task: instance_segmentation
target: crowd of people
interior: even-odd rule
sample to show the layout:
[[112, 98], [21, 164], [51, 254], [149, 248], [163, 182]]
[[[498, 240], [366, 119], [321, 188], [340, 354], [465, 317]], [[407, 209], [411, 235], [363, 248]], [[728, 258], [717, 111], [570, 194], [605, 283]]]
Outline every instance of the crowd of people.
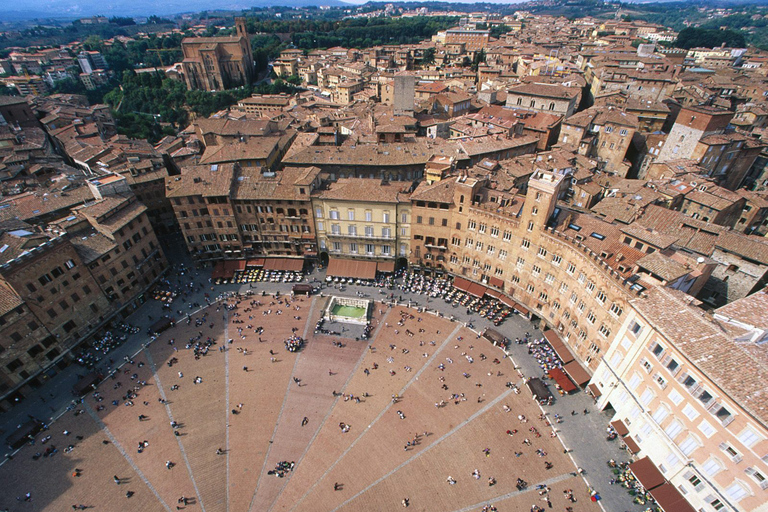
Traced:
[[[449, 279], [429, 277], [411, 273], [405, 273], [399, 286], [401, 290], [440, 299], [470, 309], [475, 313], [483, 311], [492, 313], [489, 318], [494, 318], [503, 309], [500, 303], [493, 299], [480, 299], [469, 295], [453, 287]], [[250, 302], [250, 308], [238, 309], [239, 299], [233, 304], [220, 303], [216, 307], [217, 312], [229, 311], [241, 339], [245, 339], [245, 330], [252, 330], [255, 334], [262, 335], [264, 331], [263, 327], [254, 325], [245, 320], [244, 315], [250, 313], [252, 308], [263, 307], [262, 314], [281, 314], [280, 305], [286, 305], [285, 310], [291, 309], [291, 301], [276, 294], [268, 304], [254, 300]], [[545, 371], [562, 367], [562, 363], [552, 348], [545, 339], [532, 340], [527, 334], [523, 341], [527, 346], [529, 354], [536, 358], [541, 369]], [[193, 351], [196, 361], [206, 356], [216, 343], [215, 339], [199, 330], [196, 336], [190, 336], [184, 348]], [[401, 329], [409, 337], [421, 338], [423, 331], [417, 324], [421, 319], [412, 314], [404, 312], [396, 324], [391, 326], [398, 335]], [[543, 437], [554, 437], [554, 435], [542, 436], [537, 428], [525, 426], [529, 429], [528, 437], [520, 441], [522, 445], [514, 451], [516, 456], [520, 457], [524, 450], [532, 450], [543, 459], [547, 455], [541, 446], [536, 446], [537, 440]], [[440, 409], [452, 402], [456, 406], [468, 401], [472, 388], [467, 385], [467, 389], [458, 390], [443, 388], [446, 393], [435, 405]], [[187, 295], [202, 290], [202, 285], [195, 283], [192, 276], [189, 282], [172, 284], [169, 280], [164, 283], [165, 288], [177, 290], [173, 292], [173, 297], [186, 302]], [[113, 405], [133, 406], [139, 391], [146, 382], [130, 377], [131, 381], [120, 398], [113, 401]], [[460, 357], [464, 357], [470, 363], [487, 359], [484, 355], [474, 351], [475, 347], [466, 340], [458, 338], [455, 348], [461, 347]], [[206, 327], [213, 329], [219, 319], [213, 320], [214, 315], [211, 308], [196, 317], [189, 316], [186, 320], [188, 326], [192, 323], [199, 328]], [[127, 360], [124, 368], [112, 375], [115, 386], [122, 386], [121, 382], [127, 375], [136, 374], [130, 365], [137, 365], [141, 367], [144, 363], [140, 361]], [[268, 474], [282, 478], [295, 469], [295, 462], [281, 461]], [[284, 341], [285, 349], [290, 352], [297, 352], [303, 347], [305, 340], [295, 333]], [[395, 285], [395, 276], [390, 275], [376, 280], [376, 285], [383, 288]], [[436, 363], [439, 379], [448, 366], [455, 362], [449, 357]], [[623, 472], [612, 483], [631, 488], [631, 474], [625, 476]], [[360, 397], [351, 394], [339, 393], [345, 400], [360, 403]], [[421, 443], [418, 435], [404, 447], [409, 451]], [[638, 493], [635, 500], [639, 503], [645, 503], [650, 496], [641, 493], [635, 488]], [[345, 422], [338, 424], [342, 433], [350, 433], [351, 426]], [[482, 483], [487, 479], [489, 487], [497, 484], [496, 477], [486, 475]], [[516, 487], [523, 491], [529, 484], [518, 477]], [[370, 323], [366, 328], [362, 339], [367, 339], [372, 333], [373, 327]], [[139, 453], [146, 449], [149, 443], [143, 440], [139, 445]], [[478, 481], [481, 477], [479, 470], [475, 469], [470, 475]], [[553, 464], [547, 460], [540, 460], [546, 469], [552, 468]], [[489, 512], [497, 509], [492, 505], [483, 506], [483, 511]], [[518, 429], [511, 429], [506, 432], [512, 437], [518, 435]], [[574, 502], [573, 492], [565, 491], [565, 497]], [[178, 358], [172, 357], [166, 362], [171, 366], [178, 362]], [[167, 343], [177, 350], [175, 338], [170, 338]], [[405, 421], [406, 415], [400, 410], [396, 410], [400, 419]], [[456, 479], [450, 476], [447, 481], [451, 485], [456, 485]], [[472, 376], [468, 373], [463, 373], [464, 378], [470, 383]], [[547, 418], [541, 418], [547, 428], [551, 426]], [[169, 470], [175, 463], [167, 460], [166, 466]], [[491, 447], [484, 450], [486, 457], [490, 457]], [[408, 365], [402, 368], [407, 372], [412, 370]], [[201, 383], [202, 379], [195, 377], [194, 383]], [[533, 506], [531, 510], [545, 510], [537, 506]], [[507, 412], [513, 412], [509, 406], [504, 406]], [[174, 427], [174, 434], [179, 435], [178, 428]], [[178, 384], [174, 384], [170, 389], [178, 389]], [[500, 364], [499, 359], [493, 359], [493, 363]], [[400, 400], [399, 396], [393, 399], [396, 403]], [[305, 417], [302, 427], [309, 421]], [[142, 415], [138, 415], [139, 421], [143, 421]], [[478, 395], [477, 402], [481, 402], [482, 398]], [[440, 385], [446, 386], [443, 378]], [[49, 449], [57, 450], [52, 444]], [[93, 398], [100, 398], [96, 392]], [[421, 347], [429, 342], [423, 341]], [[436, 345], [431, 341], [430, 346]]]
[[652, 496], [642, 485], [631, 471], [629, 462], [618, 462], [612, 459], [606, 462], [611, 469], [614, 476], [609, 481], [609, 485], [618, 485], [626, 489], [629, 494], [633, 497], [633, 503], [640, 505], [648, 505], [652, 506], [646, 511], [651, 511], [655, 510], [656, 502]]
[[273, 475], [279, 478], [283, 478], [295, 468], [295, 462], [291, 461], [292, 462], [285, 461], [281, 461], [276, 464], [274, 469], [267, 472], [268, 475]]
[[550, 370], [557, 368], [561, 369], [563, 365], [561, 360], [547, 340], [545, 338], [537, 339], [532, 339], [526, 332], [526, 337], [524, 338], [524, 342], [527, 346], [528, 354], [536, 359], [540, 368], [546, 373]]
[[304, 340], [299, 336], [294, 334], [284, 341], [287, 352], [296, 352], [300, 350], [304, 344]]

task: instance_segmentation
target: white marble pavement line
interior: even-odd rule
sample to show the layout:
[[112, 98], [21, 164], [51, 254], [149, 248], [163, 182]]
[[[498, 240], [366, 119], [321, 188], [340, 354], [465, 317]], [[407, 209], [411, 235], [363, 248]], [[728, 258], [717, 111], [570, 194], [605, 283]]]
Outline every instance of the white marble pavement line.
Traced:
[[[274, 438], [280, 423], [289, 394], [291, 391], [297, 366], [303, 352], [299, 352], [295, 360], [290, 379], [288, 382], [287, 387], [278, 417], [278, 419], [272, 433], [259, 477], [251, 499], [249, 503], [248, 511], [250, 512], [252, 508], [262, 479], [267, 470], [267, 465]], [[305, 340], [314, 313], [316, 301], [314, 299], [311, 304], [310, 309], [307, 315], [307, 321], [303, 335]]]
[[[367, 351], [363, 351], [360, 356], [354, 368], [343, 385], [339, 394], [337, 395], [328, 411], [311, 438], [305, 449], [297, 461], [297, 465], [300, 464], [313, 444], [319, 433], [322, 429], [324, 425], [333, 412], [339, 400], [341, 395], [346, 389], [350, 381], [359, 369], [367, 354]], [[380, 328], [383, 324], [384, 319], [388, 317], [390, 309], [382, 316], [379, 327]], [[294, 473], [290, 472], [283, 487], [285, 489]], [[269, 512], [273, 509], [279, 498], [279, 494], [270, 507], [267, 512]], [[375, 335], [369, 339], [373, 340], [375, 339]], [[307, 332], [305, 328], [305, 338]], [[375, 331], [378, 332], [378, 327]]]
[[555, 484], [573, 477], [573, 475], [566, 473], [538, 483], [532, 486], [530, 485], [524, 489], [519, 491], [515, 491], [502, 495], [496, 497], [461, 509], [457, 509], [452, 512], [474, 512], [486, 505], [491, 505], [507, 499], [513, 497], [532, 492], [537, 490], [536, 485], [545, 485], [549, 486]]
[[361, 495], [388, 478], [398, 471], [434, 448], [468, 424], [492, 408], [505, 398], [512, 393], [512, 389], [508, 389], [472, 415], [468, 418], [464, 420], [451, 430], [399, 465], [338, 506], [332, 512], [339, 510]]
[[[386, 413], [392, 406], [392, 402], [388, 402], [388, 404], [376, 417], [357, 437], [339, 457], [334, 463], [329, 466], [313, 485], [309, 487], [303, 496], [299, 499], [291, 510], [291, 512], [296, 509], [312, 491], [327, 475], [331, 471], [337, 466], [340, 462], [354, 447], [357, 443]], [[397, 395], [402, 396], [406, 389], [414, 382], [418, 381], [420, 376], [433, 362], [437, 356], [443, 349], [455, 336], [463, 326], [459, 324], [444, 340], [435, 352], [419, 370], [405, 385]]]
[[112, 434], [108, 428], [93, 410], [87, 402], [83, 402], [83, 407], [109, 439], [111, 443], [115, 446], [120, 453], [126, 460], [140, 478], [152, 492], [167, 511], [171, 512], [171, 508], [164, 501], [155, 488], [141, 471], [118, 441]]
[[[156, 366], [148, 349], [145, 353], [149, 365], [152, 371], [159, 392], [165, 404], [164, 403], [168, 417], [171, 422], [174, 420], [170, 407], [167, 403], [167, 397], [156, 370]], [[202, 511], [205, 512], [205, 508], [196, 482], [185, 450], [180, 436], [174, 436], [176, 439], [181, 453], [188, 471], [189, 476], [194, 488], [197, 499]]]
[[228, 345], [229, 335], [229, 310], [225, 308], [225, 313], [226, 317], [223, 341], [223, 345], [225, 368], [225, 374], [224, 378], [225, 386], [225, 414], [224, 418], [225, 422], [225, 446], [226, 468], [226, 510], [229, 511], [230, 503], [230, 474], [229, 429], [230, 425], [229, 421], [230, 401], [229, 361], [229, 353], [230, 349]]

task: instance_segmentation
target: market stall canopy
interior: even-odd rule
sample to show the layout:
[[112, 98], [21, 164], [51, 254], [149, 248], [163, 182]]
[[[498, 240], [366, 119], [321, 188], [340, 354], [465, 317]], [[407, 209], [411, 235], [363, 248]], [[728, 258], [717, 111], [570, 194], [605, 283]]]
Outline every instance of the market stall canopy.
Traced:
[[579, 363], [574, 360], [564, 365], [564, 369], [569, 376], [578, 386], [582, 387], [590, 381], [591, 376], [583, 369]]
[[174, 325], [174, 318], [162, 317], [150, 326], [150, 332], [159, 334], [166, 330]]
[[487, 328], [483, 334], [484, 337], [492, 343], [503, 344], [506, 338], [506, 337], [497, 331], [493, 329]]
[[212, 272], [211, 277], [213, 279], [218, 279], [223, 278], [226, 276], [225, 271], [224, 262], [219, 261], [221, 262], [216, 263]]
[[628, 450], [633, 454], [635, 454], [639, 453], [640, 449], [639, 445], [630, 437], [632, 436], [626, 436], [623, 440], [623, 441], [627, 447]]
[[6, 439], [6, 443], [10, 448], [15, 449], [22, 447], [43, 429], [43, 423], [35, 419], [30, 419], [30, 420], [21, 425], [11, 434]]
[[650, 491], [651, 494], [659, 507], [665, 512], [695, 512], [695, 509], [689, 504], [678, 490], [673, 485], [667, 482]]
[[487, 288], [477, 283], [471, 283], [467, 292], [472, 295], [478, 298], [482, 298], [485, 293]]
[[246, 267], [246, 260], [225, 260], [217, 263], [213, 271], [211, 276], [213, 279], [224, 278], [232, 278], [236, 270], [244, 270]]
[[551, 393], [545, 383], [540, 379], [535, 377], [530, 379], [526, 383], [530, 390], [537, 400], [541, 401], [545, 401], [552, 396]]
[[227, 275], [231, 277], [235, 271], [240, 270], [244, 270], [246, 266], [246, 260], [226, 260], [222, 263], [224, 263], [224, 268]]
[[327, 276], [360, 279], [374, 279], [376, 274], [377, 263], [374, 261], [350, 260], [334, 258], [330, 258], [326, 274]]
[[549, 372], [550, 377], [556, 382], [565, 393], [570, 393], [576, 390], [577, 388], [564, 372], [558, 368], [552, 368]]
[[387, 261], [383, 262], [378, 262], [377, 267], [378, 272], [387, 273], [393, 273], [395, 269], [395, 265], [394, 261]]
[[617, 433], [619, 435], [623, 437], [629, 434], [629, 430], [628, 429], [622, 420], [615, 420], [610, 423], [611, 425]]
[[494, 287], [501, 289], [503, 289], [503, 280], [495, 277], [489, 277], [489, 284]]
[[461, 291], [468, 292], [470, 288], [473, 283], [466, 279], [459, 277], [455, 277], [453, 282], [453, 286]]
[[303, 294], [310, 295], [313, 291], [313, 286], [309, 284], [297, 284], [293, 285], [292, 290], [294, 294]]
[[294, 258], [267, 258], [264, 263], [263, 270], [298, 272], [302, 271], [304, 263], [304, 259]]
[[562, 361], [565, 364], [569, 363], [575, 359], [571, 352], [562, 341], [556, 331], [550, 329], [544, 332], [543, 335], [555, 351], [558, 356]]
[[84, 376], [80, 377], [74, 386], [72, 391], [75, 396], [81, 396], [90, 391], [102, 380], [103, 376], [98, 372], [94, 371]]
[[629, 468], [631, 471], [646, 490], [651, 490], [665, 483], [665, 479], [662, 474], [655, 465], [647, 456], [630, 464]]
[[530, 311], [527, 308], [511, 298], [505, 295], [501, 295], [500, 301], [506, 305], [527, 316], [530, 315]]

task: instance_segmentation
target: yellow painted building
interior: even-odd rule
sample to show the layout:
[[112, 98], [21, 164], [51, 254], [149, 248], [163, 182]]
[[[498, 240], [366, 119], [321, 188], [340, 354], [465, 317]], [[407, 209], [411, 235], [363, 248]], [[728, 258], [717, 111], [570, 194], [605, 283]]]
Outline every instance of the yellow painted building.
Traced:
[[385, 261], [408, 257], [410, 249], [410, 193], [407, 184], [400, 182], [390, 183], [375, 179], [345, 178], [329, 184], [324, 188], [313, 193], [312, 201], [320, 258], [352, 258]]

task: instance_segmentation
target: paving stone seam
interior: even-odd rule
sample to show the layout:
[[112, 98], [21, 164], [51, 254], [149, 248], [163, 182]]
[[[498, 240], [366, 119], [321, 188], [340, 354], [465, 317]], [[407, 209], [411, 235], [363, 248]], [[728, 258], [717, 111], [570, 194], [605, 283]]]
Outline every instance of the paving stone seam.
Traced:
[[[181, 440], [181, 436], [174, 436], [177, 441], [178, 445], [188, 471], [189, 476], [193, 485], [201, 510], [205, 512], [204, 504], [190, 465], [188, 457]], [[144, 351], [151, 369], [159, 392], [164, 402], [167, 402], [167, 398], [154, 362], [154, 361], [148, 349]], [[166, 412], [170, 421], [174, 421], [170, 405], [165, 403]]]
[[[297, 465], [300, 464], [313, 444], [324, 425], [332, 414], [339, 400], [340, 395], [337, 395], [329, 409], [301, 455], [297, 461]], [[360, 356], [353, 370], [348, 377], [341, 389], [342, 393], [346, 391], [347, 387], [361, 365], [367, 354], [367, 351], [363, 351]], [[267, 512], [271, 512], [278, 500], [279, 500], [280, 494], [278, 495], [270, 506]], [[387, 311], [381, 319], [380, 324], [376, 331], [383, 325], [383, 320], [388, 317], [390, 311]], [[290, 472], [282, 488], [287, 486], [294, 473]], [[371, 339], [372, 342], [376, 338], [375, 335]], [[305, 329], [305, 337], [307, 332]]]
[[224, 378], [225, 386], [225, 446], [226, 468], [226, 510], [229, 511], [230, 503], [230, 454], [229, 450], [230, 446], [229, 442], [230, 434], [229, 429], [230, 425], [229, 421], [230, 399], [229, 364], [229, 349], [228, 345], [229, 335], [229, 312], [225, 309], [226, 320], [225, 325], [223, 343], [225, 374]]
[[460, 430], [475, 419], [484, 414], [503, 399], [512, 393], [512, 389], [508, 389], [485, 406], [460, 423], [454, 428], [414, 455], [368, 486], [331, 511], [335, 512], [366, 492], [391, 476], [398, 471], [434, 448]]
[[471, 512], [476, 511], [486, 505], [490, 505], [504, 500], [510, 498], [536, 491], [536, 485], [550, 485], [555, 484], [573, 477], [573, 473], [566, 473], [538, 483], [533, 486], [528, 486], [525, 490], [515, 491], [486, 500], [461, 509], [457, 509], [451, 512]]
[[138, 467], [119, 442], [114, 436], [106, 425], [93, 410], [87, 402], [83, 401], [82, 405], [94, 421], [105, 434], [113, 445], [133, 469], [140, 478], [156, 497], [163, 506], [168, 512], [171, 512], [171, 508], [165, 502], [158, 492]]
[[[250, 512], [253, 506], [262, 478], [265, 473], [274, 438], [280, 423], [288, 397], [291, 391], [293, 380], [299, 360], [303, 351], [297, 354], [291, 373], [291, 378], [288, 382], [287, 388], [281, 406], [277, 421], [273, 430], [261, 470], [251, 499], [247, 510]], [[306, 338], [311, 320], [312, 320], [315, 307], [314, 299], [311, 303], [307, 318], [307, 322], [303, 334], [304, 340]]]
[[[584, 483], [586, 488], [591, 489], [593, 488], [584, 474], [578, 471], [579, 467], [575, 460], [572, 450], [568, 449], [563, 438], [559, 433], [560, 432], [554, 425], [550, 425], [551, 430], [557, 434], [556, 436], [558, 440], [561, 444], [565, 452], [575, 468], [577, 469], [577, 473], [579, 473]], [[537, 403], [538, 406], [542, 414], [546, 415], [549, 414], [545, 410], [541, 404]], [[604, 511], [606, 510], [604, 506], [601, 501], [597, 501], [597, 505]]]
[[[380, 418], [383, 417], [393, 404], [390, 401], [366, 428], [362, 430], [358, 436], [339, 457], [318, 479], [295, 504], [291, 511], [295, 510], [298, 505], [300, 505], [309, 494], [327, 475], [354, 447], [357, 443]], [[459, 324], [445, 339], [437, 350], [406, 384], [402, 387], [398, 394], [402, 396], [405, 391], [413, 382], [417, 381], [419, 377], [432, 363], [437, 356], [457, 333], [463, 327]]]

